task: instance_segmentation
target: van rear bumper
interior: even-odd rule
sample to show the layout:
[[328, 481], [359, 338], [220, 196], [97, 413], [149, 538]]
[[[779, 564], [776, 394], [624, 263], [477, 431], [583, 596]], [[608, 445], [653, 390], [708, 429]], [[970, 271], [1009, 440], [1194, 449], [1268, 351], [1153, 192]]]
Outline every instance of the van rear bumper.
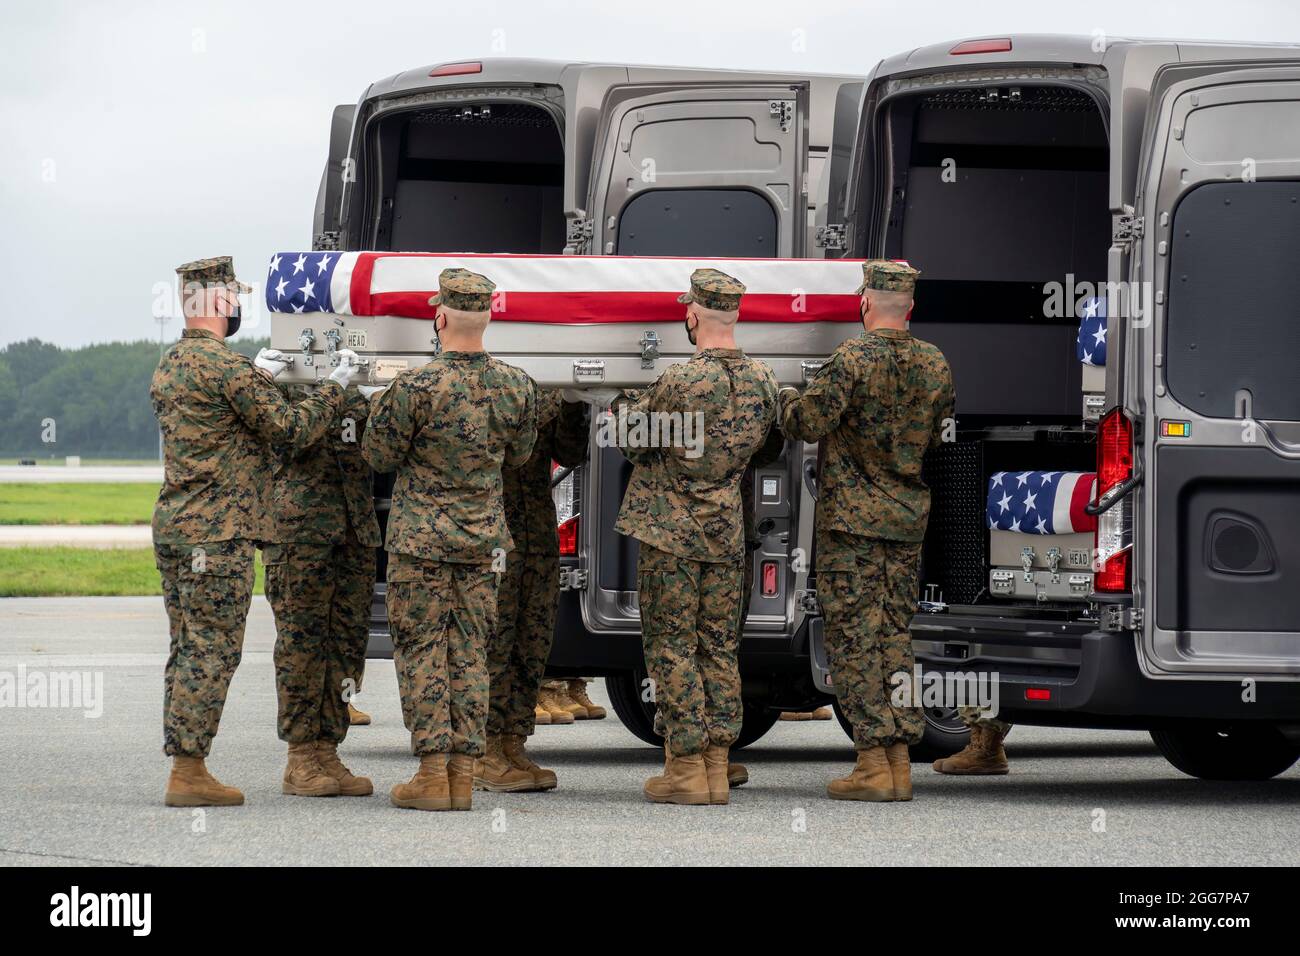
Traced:
[[997, 672], [1002, 717], [1013, 722], [1145, 729], [1167, 723], [1195, 720], [1235, 721], [1258, 720], [1293, 722], [1300, 720], [1300, 681], [1257, 681], [1252, 702], [1244, 701], [1241, 680], [1152, 680], [1139, 669], [1134, 635], [1128, 632], [1102, 632], [1091, 622], [1052, 622], [952, 614], [918, 615], [912, 623], [913, 645], [921, 668], [950, 672]]

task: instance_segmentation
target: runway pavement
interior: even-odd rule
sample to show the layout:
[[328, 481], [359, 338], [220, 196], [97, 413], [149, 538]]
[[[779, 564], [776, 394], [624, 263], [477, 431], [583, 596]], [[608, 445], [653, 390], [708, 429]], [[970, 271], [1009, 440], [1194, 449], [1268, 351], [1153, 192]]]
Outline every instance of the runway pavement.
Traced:
[[8, 465], [0, 466], [0, 483], [135, 483], [154, 482], [161, 484], [164, 470], [160, 464], [143, 466], [113, 466], [109, 465], [93, 466], [28, 466]]
[[[540, 729], [529, 745], [538, 761], [557, 770], [561, 788], [545, 795], [475, 795], [475, 812], [428, 814], [391, 808], [386, 792], [415, 768], [401, 723], [391, 661], [372, 661], [360, 702], [376, 723], [352, 731], [341, 752], [353, 769], [375, 777], [375, 797], [313, 800], [279, 794], [284, 747], [275, 737], [271, 614], [260, 596], [254, 603], [245, 649], [209, 766], [225, 781], [245, 789], [247, 806], [201, 812], [161, 805], [167, 765], [161, 753], [161, 674], [167, 646], [165, 616], [158, 598], [0, 599], [0, 678], [86, 671], [103, 678], [102, 715], [93, 718], [76, 708], [0, 707], [0, 864], [139, 864], [763, 864], [1209, 864], [1213, 865], [1300, 864], [1300, 767], [1264, 784], [1209, 783], [1185, 777], [1159, 757], [1146, 734], [1017, 727], [1007, 742], [1013, 770], [1007, 778], [946, 778], [916, 764], [914, 802], [878, 805], [832, 802], [824, 797], [825, 781], [849, 767], [851, 747], [835, 722], [782, 723], [742, 754], [753, 778], [726, 807], [684, 808], [647, 805], [640, 784], [662, 765], [662, 753], [635, 740], [614, 718]], [[597, 681], [592, 695], [604, 703], [603, 686]]]

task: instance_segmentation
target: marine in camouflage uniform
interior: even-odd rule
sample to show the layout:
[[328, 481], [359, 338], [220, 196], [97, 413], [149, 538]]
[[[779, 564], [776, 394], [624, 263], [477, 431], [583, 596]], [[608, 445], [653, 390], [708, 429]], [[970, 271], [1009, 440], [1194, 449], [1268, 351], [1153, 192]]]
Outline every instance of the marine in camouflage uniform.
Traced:
[[[240, 659], [246, 619], [253, 589], [255, 544], [273, 536], [267, 490], [272, 486], [273, 449], [305, 448], [322, 438], [343, 398], [343, 388], [329, 381], [297, 405], [288, 402], [253, 361], [228, 347], [220, 336], [205, 328], [187, 328], [162, 358], [150, 385], [150, 397], [163, 437], [164, 479], [152, 519], [152, 536], [170, 628], [170, 644], [164, 679], [164, 753], [176, 759], [168, 792], [169, 805], [200, 805], [206, 802], [243, 803], [234, 788], [221, 788], [202, 766], [218, 728], [231, 679]], [[230, 257], [214, 257], [177, 267], [188, 300], [213, 284], [226, 284], [231, 292], [249, 292], [249, 287], [235, 280]], [[212, 801], [203, 797], [205, 786], [216, 793]], [[232, 314], [227, 335], [238, 325]]]
[[558, 783], [553, 772], [538, 767], [524, 752], [524, 740], [533, 733], [538, 694], [554, 635], [559, 595], [559, 545], [556, 529], [556, 509], [551, 487], [552, 462], [572, 468], [586, 460], [589, 440], [587, 405], [564, 402], [556, 389], [536, 389], [537, 439], [530, 457], [521, 466], [502, 469], [504, 509], [513, 547], [497, 590], [497, 625], [487, 647], [490, 688], [486, 760], [475, 766], [475, 785], [492, 791], [550, 789]]
[[[668, 447], [623, 447], [634, 467], [615, 529], [640, 541], [638, 565], [639, 604], [645, 657], [665, 732], [667, 762], [664, 775], [647, 782], [647, 797], [689, 803], [697, 798], [665, 789], [689, 779], [698, 783], [697, 765], [707, 750], [710, 773], [702, 802], [727, 802], [727, 752], [739, 735], [742, 713], [738, 647], [746, 542], [741, 506], [741, 477], [776, 421], [776, 381], [770, 369], [747, 357], [739, 348], [700, 347], [688, 362], [672, 365], [633, 401], [618, 402], [615, 410], [631, 424], [657, 413], [674, 414], [701, 423], [699, 456], [679, 440]], [[678, 301], [735, 319], [745, 286], [717, 270], [701, 269], [691, 275], [691, 288]], [[690, 335], [703, 334], [705, 321], [695, 309], [697, 324]], [[724, 340], [731, 341], [730, 323]]]
[[[484, 756], [489, 695], [486, 646], [495, 628], [498, 573], [508, 567], [512, 541], [502, 498], [502, 468], [519, 468], [531, 455], [537, 434], [534, 389], [527, 375], [480, 350], [444, 350], [425, 366], [401, 373], [375, 402], [362, 443], [363, 456], [377, 472], [397, 471], [385, 543], [388, 554], [387, 606], [405, 725], [410, 732], [413, 753], [421, 758], [421, 770], [410, 784], [394, 788], [394, 804], [422, 809], [444, 809], [445, 799], [432, 794], [450, 789], [456, 806], [468, 809], [474, 758]], [[489, 279], [462, 269], [448, 269], [439, 276], [440, 292], [431, 299], [449, 335], [452, 319], [443, 312], [478, 314], [485, 325], [495, 285]], [[466, 792], [456, 797], [461, 780]]]
[[[869, 331], [840, 345], [801, 395], [791, 388], [782, 391], [781, 426], [790, 439], [821, 443], [818, 498], [815, 515], [817, 593], [824, 611], [825, 642], [834, 688], [843, 713], [852, 726], [855, 746], [877, 771], [884, 759], [907, 761], [907, 745], [920, 742], [925, 724], [921, 708], [891, 703], [892, 675], [912, 675], [913, 655], [909, 626], [917, 601], [921, 544], [928, 520], [930, 496], [921, 476], [923, 454], [938, 444], [955, 405], [949, 365], [937, 347], [912, 337], [905, 324], [918, 272], [903, 263], [875, 260], [864, 264], [864, 281], [858, 293], [890, 305], [894, 328], [872, 325], [874, 307], [866, 315]], [[910, 798], [910, 771], [899, 765], [895, 777], [908, 773], [906, 791]]]
[[[363, 673], [376, 568], [376, 550], [382, 543], [373, 504], [372, 473], [360, 451], [370, 403], [357, 389], [350, 389], [323, 441], [308, 449], [280, 454], [272, 498], [274, 534], [264, 549], [266, 594], [275, 614], [277, 637], [274, 652], [278, 706], [278, 735], [290, 745], [290, 766], [286, 773], [286, 790], [301, 795], [367, 795], [374, 790], [368, 779], [354, 776], [338, 761], [337, 748], [349, 729], [348, 703], [359, 687]], [[280, 388], [290, 401], [299, 401], [311, 393], [306, 385], [285, 385]]]

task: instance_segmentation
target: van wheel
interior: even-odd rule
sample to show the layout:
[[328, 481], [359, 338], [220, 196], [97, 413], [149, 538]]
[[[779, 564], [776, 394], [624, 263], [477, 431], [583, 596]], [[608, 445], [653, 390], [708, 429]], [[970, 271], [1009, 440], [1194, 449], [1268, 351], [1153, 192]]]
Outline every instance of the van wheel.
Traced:
[[[655, 709], [652, 702], [641, 700], [646, 675], [641, 670], [605, 676], [606, 690], [615, 713], [627, 729], [644, 742], [658, 748], [663, 747], [663, 738], [654, 732]], [[761, 738], [776, 724], [780, 714], [757, 702], [745, 701], [743, 709], [743, 720], [739, 738], [731, 749], [738, 750]]]
[[1174, 767], [1191, 776], [1211, 780], [1265, 780], [1284, 772], [1300, 758], [1300, 745], [1291, 742], [1275, 727], [1268, 725], [1238, 725], [1225, 728], [1211, 729], [1204, 728], [1152, 729], [1150, 734], [1158, 750]]
[[[954, 754], [964, 748], [969, 740], [969, 730], [953, 708], [927, 708], [924, 712], [926, 724], [922, 741], [908, 749], [912, 762], [931, 762]], [[833, 706], [835, 715], [842, 729], [852, 742], [853, 736], [852, 728], [835, 700]]]

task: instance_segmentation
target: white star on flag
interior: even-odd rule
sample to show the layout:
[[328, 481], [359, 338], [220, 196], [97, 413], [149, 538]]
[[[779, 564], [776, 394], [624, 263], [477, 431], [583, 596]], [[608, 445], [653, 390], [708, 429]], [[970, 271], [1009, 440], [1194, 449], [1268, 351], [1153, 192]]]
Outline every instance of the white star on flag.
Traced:
[[1024, 486], [1028, 481], [1030, 473], [1028, 472], [1023, 472], [1017, 476], [1018, 482], [1018, 488]]
[[1034, 510], [1036, 506], [1036, 494], [1032, 493], [1026, 493], [1026, 497], [1024, 502], [1026, 513], [1030, 510]]
[[309, 279], [305, 279], [304, 284], [299, 291], [304, 294], [304, 305], [307, 300], [314, 298], [314, 283]]
[[276, 273], [280, 267], [282, 257], [280, 255], [276, 255], [272, 260], [268, 274], [268, 277]]
[[317, 264], [318, 272], [318, 276], [324, 273], [328, 267], [331, 257], [325, 254]]
[[278, 300], [283, 298], [285, 289], [288, 283], [288, 279], [281, 278], [275, 287], [276, 296]]
[[294, 269], [293, 275], [295, 275], [302, 271], [306, 263], [306, 254], [300, 254], [297, 260], [293, 263]]
[[1006, 512], [1011, 503], [1010, 495], [1005, 494], [999, 502], [1002, 514]]

